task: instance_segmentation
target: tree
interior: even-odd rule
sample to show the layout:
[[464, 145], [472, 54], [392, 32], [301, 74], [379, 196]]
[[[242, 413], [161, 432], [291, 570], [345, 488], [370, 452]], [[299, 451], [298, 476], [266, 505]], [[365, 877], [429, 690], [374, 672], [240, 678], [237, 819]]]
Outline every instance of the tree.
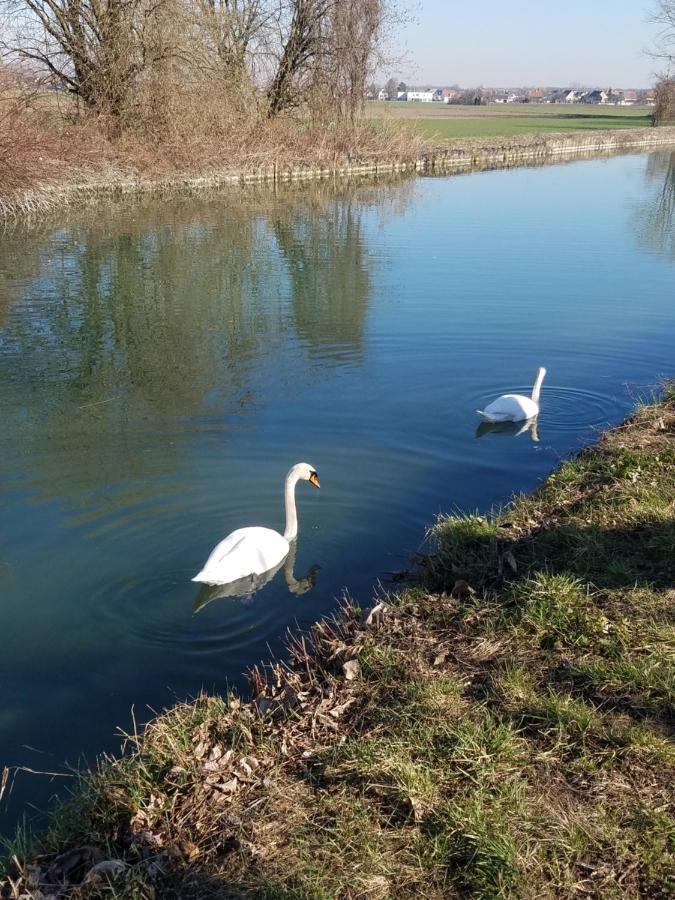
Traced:
[[16, 44], [9, 49], [20, 58], [32, 61], [83, 101], [86, 106], [117, 117], [121, 114], [130, 97], [135, 82], [151, 63], [155, 54], [151, 52], [152, 35], [164, 8], [171, 0], [4, 0], [4, 6], [11, 9], [18, 24]]
[[268, 91], [269, 113], [270, 117], [298, 102], [297, 83], [307, 72], [319, 53], [321, 48], [322, 24], [334, 0], [288, 0], [283, 16], [288, 22], [286, 33], [282, 38], [278, 64]]
[[666, 75], [673, 75], [672, 69], [675, 64], [675, 0], [656, 0], [650, 15], [651, 21], [658, 25], [661, 29], [657, 37], [655, 47], [651, 54], [654, 58], [659, 59], [666, 65]]
[[398, 82], [392, 77], [387, 80], [386, 84], [384, 89], [386, 93], [389, 100], [395, 100], [397, 97], [397, 86]]
[[660, 125], [675, 122], [675, 79], [669, 78], [662, 78], [657, 84], [655, 92], [655, 104], [653, 116], [653, 121], [655, 125]]

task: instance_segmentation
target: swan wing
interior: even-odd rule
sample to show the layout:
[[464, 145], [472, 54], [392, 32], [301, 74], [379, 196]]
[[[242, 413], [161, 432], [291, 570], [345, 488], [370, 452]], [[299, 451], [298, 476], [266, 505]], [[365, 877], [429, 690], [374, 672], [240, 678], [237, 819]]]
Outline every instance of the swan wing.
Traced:
[[506, 394], [499, 397], [491, 403], [482, 411], [477, 411], [479, 415], [487, 421], [493, 422], [516, 421], [530, 418], [538, 413], [538, 406], [530, 397], [514, 394]]
[[212, 551], [202, 569], [192, 580], [198, 582], [213, 584], [225, 584], [252, 575], [261, 575], [281, 563], [289, 551], [289, 544], [283, 536], [271, 529], [260, 527], [249, 527], [236, 530], [221, 541]]

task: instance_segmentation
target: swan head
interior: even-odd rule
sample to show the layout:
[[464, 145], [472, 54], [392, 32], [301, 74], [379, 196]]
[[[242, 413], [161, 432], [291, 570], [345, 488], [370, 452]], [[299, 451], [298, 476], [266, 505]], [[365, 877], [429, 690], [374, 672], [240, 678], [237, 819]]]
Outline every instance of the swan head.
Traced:
[[293, 476], [296, 480], [308, 480], [315, 488], [320, 488], [320, 485], [317, 473], [313, 466], [307, 463], [298, 463], [293, 467], [289, 473], [289, 476]]
[[537, 371], [537, 376], [536, 374], [537, 379], [542, 379], [542, 381], [544, 377], [547, 373], [546, 367], [539, 367]]

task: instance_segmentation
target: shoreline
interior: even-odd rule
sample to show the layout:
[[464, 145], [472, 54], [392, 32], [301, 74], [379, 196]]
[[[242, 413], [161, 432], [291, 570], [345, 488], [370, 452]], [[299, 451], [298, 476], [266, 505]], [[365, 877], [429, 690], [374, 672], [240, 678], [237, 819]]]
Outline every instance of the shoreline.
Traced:
[[164, 198], [207, 195], [232, 185], [269, 184], [385, 175], [438, 174], [541, 163], [642, 152], [675, 146], [675, 126], [662, 126], [657, 128], [551, 133], [504, 138], [461, 139], [432, 146], [421, 155], [408, 158], [382, 158], [363, 160], [335, 159], [332, 165], [315, 166], [310, 162], [303, 163], [279, 162], [247, 169], [234, 168], [197, 173], [179, 171], [166, 175], [150, 176], [112, 167], [105, 173], [83, 171], [61, 182], [49, 182], [27, 189], [0, 195], [0, 221], [9, 222], [88, 203], [146, 196]]
[[667, 738], [675, 693], [670, 645], [675, 604], [675, 390], [671, 385], [654, 405], [639, 406], [634, 415], [552, 472], [538, 488], [493, 516], [444, 517], [433, 526], [430, 552], [419, 558], [417, 578], [394, 595], [376, 597], [368, 610], [347, 602], [337, 615], [289, 638], [289, 659], [251, 670], [251, 699], [205, 695], [162, 712], [125, 742], [132, 751], [82, 775], [73, 799], [52, 813], [50, 829], [31, 849], [17, 852], [0, 897], [168, 897], [360, 898], [485, 896], [514, 897], [665, 897], [672, 884], [674, 752]]

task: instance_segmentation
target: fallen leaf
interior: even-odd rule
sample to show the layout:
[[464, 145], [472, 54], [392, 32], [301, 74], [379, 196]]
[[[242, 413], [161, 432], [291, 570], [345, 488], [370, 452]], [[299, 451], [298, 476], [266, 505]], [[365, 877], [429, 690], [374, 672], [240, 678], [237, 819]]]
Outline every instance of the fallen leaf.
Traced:
[[359, 662], [355, 659], [347, 661], [343, 665], [343, 670], [346, 680], [351, 681], [358, 679], [361, 674], [361, 667]]
[[89, 885], [101, 881], [105, 878], [113, 878], [121, 874], [127, 870], [128, 864], [121, 860], [105, 860], [98, 863], [91, 868], [84, 879], [83, 885]]

